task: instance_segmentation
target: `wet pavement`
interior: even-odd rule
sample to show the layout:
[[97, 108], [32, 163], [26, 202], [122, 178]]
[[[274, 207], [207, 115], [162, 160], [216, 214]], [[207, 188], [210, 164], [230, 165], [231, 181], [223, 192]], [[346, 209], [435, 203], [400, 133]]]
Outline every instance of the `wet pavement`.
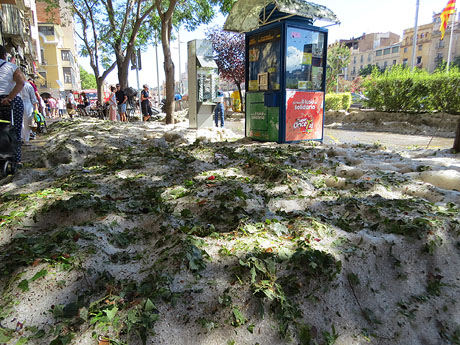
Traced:
[[[406, 149], [427, 148], [428, 143], [430, 149], [448, 149], [453, 147], [454, 138], [433, 137], [429, 136], [408, 135], [385, 132], [355, 130], [324, 128], [324, 143], [329, 144], [344, 144], [344, 143], [377, 145], [392, 149]], [[225, 126], [233, 131], [238, 135], [244, 136], [244, 120], [240, 119], [228, 119], [225, 124]]]
[[328, 144], [336, 143], [371, 144], [378, 144], [391, 149], [406, 149], [427, 148], [428, 144], [430, 149], [446, 149], [453, 148], [454, 138], [447, 138], [426, 136], [408, 135], [384, 132], [375, 132], [355, 130], [346, 130], [325, 128], [324, 137], [324, 142]]

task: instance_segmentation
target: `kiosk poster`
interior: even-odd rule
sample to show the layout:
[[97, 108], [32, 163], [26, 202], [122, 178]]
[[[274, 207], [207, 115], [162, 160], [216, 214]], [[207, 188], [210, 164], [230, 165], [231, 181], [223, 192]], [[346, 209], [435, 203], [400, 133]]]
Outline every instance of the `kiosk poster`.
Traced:
[[286, 93], [287, 98], [286, 119], [286, 141], [315, 140], [321, 140], [323, 133], [323, 108], [324, 92], [314, 92], [296, 91], [288, 90]]

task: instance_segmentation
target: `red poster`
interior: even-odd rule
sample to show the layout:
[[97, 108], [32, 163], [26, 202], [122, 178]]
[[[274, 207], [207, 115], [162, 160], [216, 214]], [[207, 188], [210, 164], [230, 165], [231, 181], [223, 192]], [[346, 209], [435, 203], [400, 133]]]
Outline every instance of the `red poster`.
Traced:
[[286, 141], [313, 140], [321, 140], [323, 135], [323, 106], [324, 92], [287, 91], [286, 94], [287, 98], [286, 119]]

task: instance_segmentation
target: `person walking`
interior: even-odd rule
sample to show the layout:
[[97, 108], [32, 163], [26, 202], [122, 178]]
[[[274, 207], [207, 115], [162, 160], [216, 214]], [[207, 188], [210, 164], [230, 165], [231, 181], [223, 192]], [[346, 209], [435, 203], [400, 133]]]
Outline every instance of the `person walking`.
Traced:
[[33, 86], [29, 82], [25, 82], [24, 87], [21, 91], [20, 95], [23, 101], [24, 108], [23, 117], [22, 138], [24, 145], [28, 145], [31, 135], [32, 126], [34, 118], [34, 111], [38, 109], [38, 103]]
[[127, 122], [126, 115], [126, 105], [128, 98], [125, 94], [123, 90], [121, 90], [120, 85], [121, 84], [117, 84], [116, 87], [116, 96], [118, 108], [119, 116], [120, 116], [119, 120], [123, 122]]
[[116, 88], [113, 86], [110, 87], [111, 92], [109, 100], [109, 119], [112, 121], [117, 121], [117, 101], [115, 92]]
[[62, 117], [64, 112], [64, 103], [65, 103], [63, 99], [60, 96], [57, 101], [58, 111], [59, 118], [60, 117]]
[[70, 119], [73, 119], [73, 115], [76, 113], [76, 109], [77, 105], [72, 90], [70, 90], [66, 98], [66, 106], [67, 112], [69, 115]]
[[143, 119], [144, 122], [148, 121], [153, 114], [152, 109], [151, 111], [150, 101], [151, 97], [149, 95], [149, 91], [148, 86], [146, 83], [144, 86], [143, 84], [143, 89], [141, 92], [141, 105], [142, 109]]
[[[0, 103], [4, 106], [11, 106], [12, 108], [14, 120], [14, 129], [19, 143], [16, 154], [16, 163], [21, 163], [21, 144], [22, 121], [24, 110], [23, 101], [18, 95], [23, 88], [25, 83], [25, 79], [22, 73], [19, 69], [17, 65], [7, 62], [7, 52], [4, 46], [0, 44]], [[10, 113], [1, 112], [0, 117], [1, 119], [10, 120]]]
[[50, 98], [49, 96], [48, 102], [50, 109], [50, 117], [52, 118], [57, 117], [57, 102], [55, 98], [51, 96]]
[[224, 112], [223, 97], [218, 97], [217, 100], [218, 103], [217, 104], [214, 112], [214, 116], [215, 126], [218, 127], [220, 126], [218, 124], [219, 120], [220, 120], [221, 125], [220, 127], [224, 127]]

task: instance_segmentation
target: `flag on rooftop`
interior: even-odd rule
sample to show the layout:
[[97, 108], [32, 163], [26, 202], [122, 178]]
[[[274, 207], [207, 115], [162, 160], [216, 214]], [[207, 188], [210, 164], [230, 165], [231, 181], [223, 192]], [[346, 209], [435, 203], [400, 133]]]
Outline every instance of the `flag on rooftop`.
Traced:
[[447, 28], [447, 26], [448, 20], [450, 15], [455, 13], [456, 9], [456, 0], [449, 0], [446, 6], [442, 12], [441, 15], [441, 24], [440, 28], [441, 34], [441, 40], [443, 40], [445, 32]]

